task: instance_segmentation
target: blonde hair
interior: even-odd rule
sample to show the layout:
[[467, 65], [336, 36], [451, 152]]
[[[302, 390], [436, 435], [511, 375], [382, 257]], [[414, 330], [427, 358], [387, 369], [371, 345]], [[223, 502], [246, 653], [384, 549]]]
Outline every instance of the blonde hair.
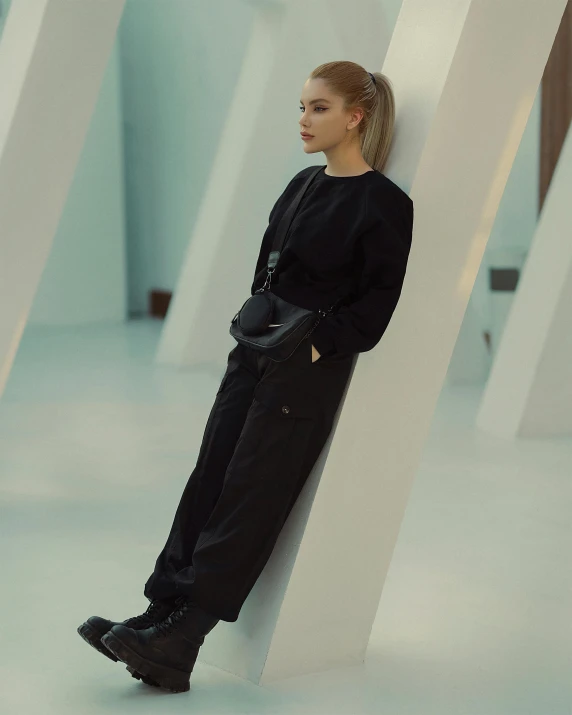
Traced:
[[375, 83], [373, 82], [369, 72], [360, 65], [350, 61], [335, 61], [322, 64], [315, 68], [308, 79], [321, 79], [325, 81], [332, 92], [343, 98], [345, 110], [357, 106], [363, 109], [364, 114], [358, 125], [362, 156], [368, 165], [382, 173], [390, 151], [395, 121], [395, 101], [392, 86], [388, 78], [380, 72], [373, 72]]

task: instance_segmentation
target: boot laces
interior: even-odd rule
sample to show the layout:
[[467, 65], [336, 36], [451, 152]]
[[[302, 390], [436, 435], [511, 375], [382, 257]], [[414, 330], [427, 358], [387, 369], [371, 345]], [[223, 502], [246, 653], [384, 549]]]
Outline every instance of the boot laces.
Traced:
[[129, 627], [131, 627], [145, 623], [149, 622], [152, 623], [155, 621], [155, 617], [157, 613], [163, 608], [163, 604], [158, 599], [154, 599], [150, 604], [147, 609], [143, 614], [133, 617], [129, 621]]
[[156, 634], [160, 637], [164, 637], [170, 633], [175, 625], [185, 619], [189, 606], [189, 602], [183, 595], [176, 601], [177, 607], [167, 618], [159, 622], [155, 623]]

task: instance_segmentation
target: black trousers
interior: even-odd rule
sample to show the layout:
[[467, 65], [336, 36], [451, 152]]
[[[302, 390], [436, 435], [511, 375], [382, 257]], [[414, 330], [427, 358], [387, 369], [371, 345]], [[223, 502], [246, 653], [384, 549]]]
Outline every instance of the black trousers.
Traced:
[[207, 421], [197, 461], [184, 490], [166, 543], [145, 586], [144, 593], [149, 600], [185, 594], [222, 621], [236, 621], [242, 606], [269, 558], [282, 528], [332, 429], [335, 416], [352, 370], [354, 355], [322, 357], [312, 363], [310, 335], [285, 363], [274, 362], [260, 352], [237, 343], [228, 356], [228, 363]]

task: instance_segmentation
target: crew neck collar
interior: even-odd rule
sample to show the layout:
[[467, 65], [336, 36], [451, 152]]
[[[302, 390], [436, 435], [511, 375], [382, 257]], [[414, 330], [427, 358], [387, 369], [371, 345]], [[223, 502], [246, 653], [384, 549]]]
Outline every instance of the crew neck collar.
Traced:
[[375, 170], [366, 171], [361, 174], [357, 175], [343, 176], [334, 176], [324, 173], [327, 165], [323, 165], [321, 169], [320, 174], [324, 179], [329, 180], [335, 181], [352, 180], [357, 180], [366, 176], [370, 174], [374, 174]]

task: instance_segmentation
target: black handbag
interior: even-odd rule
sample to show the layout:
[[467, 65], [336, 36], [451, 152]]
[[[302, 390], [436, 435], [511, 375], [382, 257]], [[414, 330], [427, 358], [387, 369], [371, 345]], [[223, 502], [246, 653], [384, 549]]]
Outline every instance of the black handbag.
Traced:
[[274, 361], [279, 362], [287, 360], [304, 340], [311, 334], [323, 317], [331, 313], [340, 301], [336, 301], [327, 311], [321, 310], [315, 311], [297, 306], [281, 298], [270, 291], [271, 280], [283, 247], [288, 229], [301, 200], [310, 184], [323, 167], [320, 166], [312, 172], [284, 214], [277, 229], [267, 263], [267, 276], [264, 285], [248, 298], [232, 320], [229, 331], [237, 342], [261, 352]]

